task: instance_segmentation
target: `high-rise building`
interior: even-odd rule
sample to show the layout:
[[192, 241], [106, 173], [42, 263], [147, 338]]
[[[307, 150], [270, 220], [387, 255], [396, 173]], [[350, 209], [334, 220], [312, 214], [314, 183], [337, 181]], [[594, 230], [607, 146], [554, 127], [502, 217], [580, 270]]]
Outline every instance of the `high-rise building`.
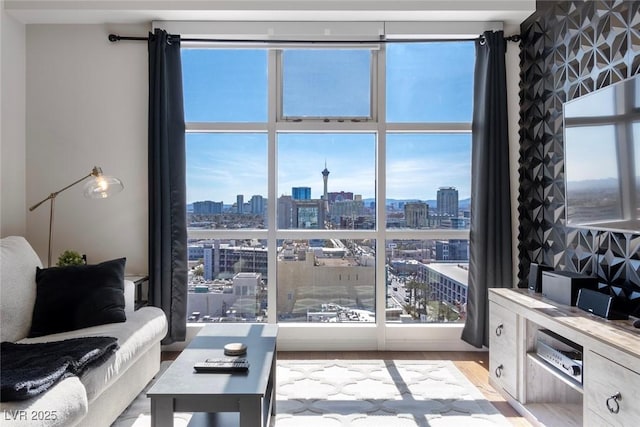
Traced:
[[237, 207], [237, 212], [238, 214], [242, 214], [244, 211], [244, 196], [242, 195], [237, 195], [237, 199], [236, 203]]
[[330, 204], [332, 204], [336, 202], [350, 200], [354, 200], [354, 194], [351, 192], [339, 191], [341, 192], [329, 192], [328, 195], [328, 199]]
[[408, 227], [415, 228], [422, 228], [427, 227], [428, 223], [428, 205], [423, 202], [410, 202], [405, 204], [404, 205], [404, 212], [406, 224]]
[[264, 213], [265, 209], [265, 199], [260, 195], [253, 195], [249, 202], [250, 206], [250, 212], [253, 214], [261, 215]]
[[324, 228], [325, 212], [323, 208], [324, 204], [324, 201], [316, 199], [315, 200], [293, 201], [292, 212], [293, 212], [292, 219], [292, 227], [296, 228], [315, 229]]
[[437, 211], [440, 216], [458, 217], [458, 190], [454, 187], [441, 187], [437, 192]]
[[278, 201], [277, 209], [278, 213], [277, 216], [279, 229], [292, 229], [292, 221], [293, 201], [291, 196], [287, 195], [284, 195], [280, 197], [279, 196]]
[[193, 202], [193, 214], [221, 214], [223, 209], [223, 202], [203, 201]]
[[311, 198], [311, 188], [309, 187], [292, 187], [292, 196], [293, 200], [310, 200]]

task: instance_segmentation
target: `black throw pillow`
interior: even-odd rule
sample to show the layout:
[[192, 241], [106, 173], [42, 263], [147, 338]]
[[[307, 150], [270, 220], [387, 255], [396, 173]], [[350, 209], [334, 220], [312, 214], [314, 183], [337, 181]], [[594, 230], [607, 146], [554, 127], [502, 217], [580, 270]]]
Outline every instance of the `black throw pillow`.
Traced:
[[35, 337], [109, 323], [126, 322], [124, 291], [124, 273], [126, 258], [121, 258], [94, 265], [84, 265], [57, 267], [36, 270], [36, 279], [37, 291], [29, 337]]

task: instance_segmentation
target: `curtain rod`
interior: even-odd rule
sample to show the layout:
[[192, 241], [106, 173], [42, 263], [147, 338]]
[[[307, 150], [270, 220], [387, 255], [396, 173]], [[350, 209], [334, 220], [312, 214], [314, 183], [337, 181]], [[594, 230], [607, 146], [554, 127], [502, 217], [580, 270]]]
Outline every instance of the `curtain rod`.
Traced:
[[[276, 44], [294, 44], [298, 43], [303, 44], [361, 44], [384, 43], [403, 43], [446, 42], [454, 42], [474, 40], [474, 39], [453, 38], [449, 39], [389, 39], [367, 40], [273, 40], [251, 39], [220, 39], [198, 38], [181, 38], [181, 42], [226, 43], [253, 43]], [[125, 41], [148, 41], [150, 37], [130, 36], [122, 36], [114, 34], [109, 34], [108, 38], [110, 42]], [[506, 41], [518, 42], [522, 39], [519, 34], [505, 37]], [[175, 35], [169, 35], [169, 38], [175, 37]], [[482, 39], [484, 36], [480, 36], [476, 39]]]

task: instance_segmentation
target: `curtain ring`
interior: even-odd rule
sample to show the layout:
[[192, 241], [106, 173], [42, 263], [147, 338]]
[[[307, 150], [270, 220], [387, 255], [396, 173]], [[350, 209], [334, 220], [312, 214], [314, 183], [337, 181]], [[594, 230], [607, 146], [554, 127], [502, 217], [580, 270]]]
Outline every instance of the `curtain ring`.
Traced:
[[486, 44], [486, 39], [484, 35], [481, 35], [479, 38], [479, 43], [482, 47], [483, 46]]

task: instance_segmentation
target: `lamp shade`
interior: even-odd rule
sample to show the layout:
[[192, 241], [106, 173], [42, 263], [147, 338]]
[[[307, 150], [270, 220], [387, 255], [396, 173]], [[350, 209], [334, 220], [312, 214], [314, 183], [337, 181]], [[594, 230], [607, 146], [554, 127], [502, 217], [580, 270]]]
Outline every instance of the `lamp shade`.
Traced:
[[83, 193], [84, 197], [95, 199], [106, 198], [119, 192], [124, 189], [122, 182], [117, 178], [103, 174], [101, 168], [95, 166], [91, 174], [91, 178], [84, 184]]

